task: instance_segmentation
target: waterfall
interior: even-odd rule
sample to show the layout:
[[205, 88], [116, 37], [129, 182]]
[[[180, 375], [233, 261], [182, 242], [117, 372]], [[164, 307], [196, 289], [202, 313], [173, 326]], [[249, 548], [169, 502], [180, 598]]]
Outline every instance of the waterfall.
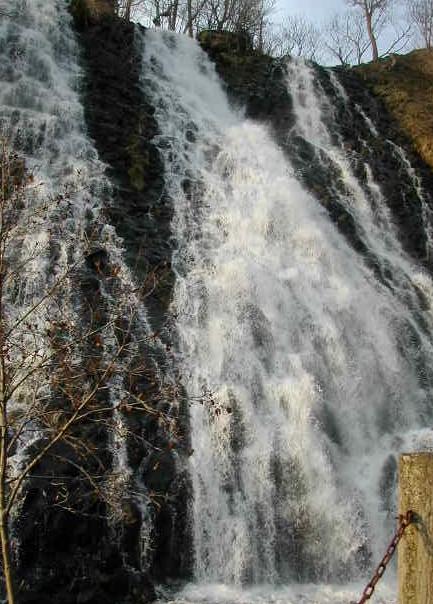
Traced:
[[[152, 493], [162, 502], [152, 507], [151, 469], [169, 474], [181, 455], [166, 434], [176, 422], [180, 397], [177, 374], [181, 375], [189, 404], [191, 450], [188, 464], [193, 493], [188, 503], [194, 562], [194, 581], [175, 597], [177, 602], [270, 602], [320, 604], [352, 601], [388, 541], [395, 524], [396, 460], [399, 452], [433, 447], [431, 398], [433, 378], [433, 282], [427, 270], [417, 264], [403, 244], [399, 228], [369, 156], [347, 148], [332, 101], [316, 70], [302, 60], [287, 63], [287, 87], [293, 106], [294, 126], [275, 141], [269, 128], [246, 118], [242, 110], [233, 108], [211, 62], [194, 41], [176, 34], [147, 31], [144, 35], [142, 90], [152, 100], [159, 129], [155, 142], [165, 162], [165, 193], [172, 199], [175, 288], [163, 337], [175, 344], [175, 362], [169, 360], [165, 346], [152, 329], [132, 271], [125, 262], [123, 243], [104, 211], [112, 204], [112, 188], [87, 129], [80, 91], [83, 81], [79, 51], [65, 0], [0, 0], [0, 130], [34, 177], [33, 193], [21, 210], [22, 236], [13, 254], [25, 266], [9, 299], [11, 317], [24, 313], [71, 265], [77, 268], [62, 281], [61, 291], [35, 314], [38, 350], [50, 350], [52, 343], [46, 329], [48, 319], [65, 317], [74, 324], [87, 321], [85, 310], [93, 293], [85, 290], [91, 264], [105, 320], [101, 355], [105, 364], [115, 355], [117, 319], [128, 323], [129, 351], [116, 361], [105, 393], [112, 421], [107, 438], [111, 465], [103, 487], [120, 509], [127, 500], [135, 502], [127, 535], [133, 553], [122, 551], [121, 518], [112, 518], [122, 562], [136, 575], [147, 576], [158, 526], [152, 526], [158, 505], [164, 509], [157, 522], [173, 522], [166, 541], [173, 536], [175, 521], [168, 512], [171, 494]], [[431, 213], [421, 179], [403, 148], [391, 140], [384, 141], [413, 192], [425, 230], [427, 260], [431, 250]], [[120, 408], [132, 393], [126, 377], [132, 366], [140, 373], [139, 388], [159, 391], [149, 422], [129, 416]], [[19, 470], [33, 444], [43, 436], [43, 426], [34, 425], [29, 438], [23, 437], [10, 463]], [[350, 95], [332, 71], [321, 73], [350, 112]], [[370, 137], [380, 137], [380, 129], [362, 105], [354, 106]], [[25, 409], [31, 393], [27, 389], [13, 403]], [[392, 570], [389, 585], [382, 588], [382, 603], [391, 601]], [[308, 187], [313, 171], [324, 181]], [[320, 185], [326, 188], [328, 206], [320, 196]], [[142, 448], [132, 456], [134, 438]], [[77, 364], [84, 361], [77, 346]], [[370, 138], [361, 142], [368, 151]]]
[[425, 197], [421, 179], [411, 164], [404, 149], [390, 140], [386, 141], [399, 161], [403, 172], [406, 172], [410, 180], [417, 195], [421, 208], [422, 219], [427, 241], [426, 250], [426, 258], [430, 260], [433, 249], [433, 220], [432, 211]]
[[[341, 205], [354, 219], [359, 236], [369, 251], [377, 260], [383, 271], [387, 267], [393, 265], [399, 274], [396, 280], [399, 285], [402, 278], [402, 271], [410, 274], [411, 268], [405, 258], [393, 224], [392, 217], [381, 195], [380, 188], [373, 181], [370, 166], [364, 161], [367, 185], [367, 191], [360, 183], [353, 170], [344, 143], [338, 135], [338, 130], [331, 130], [327, 123], [335, 124], [332, 104], [315, 78], [313, 69], [303, 60], [289, 63], [288, 83], [294, 105], [294, 111], [296, 118], [295, 133], [311, 146], [320, 163], [327, 169], [333, 170], [335, 181], [334, 193]], [[333, 74], [332, 82], [337, 91], [347, 103], [347, 97]]]
[[[107, 387], [107, 402], [112, 405], [112, 426], [107, 435], [112, 457], [111, 476], [106, 476], [101, 487], [110, 501], [112, 518], [117, 526], [122, 520], [124, 498], [134, 500], [141, 516], [140, 535], [141, 569], [145, 570], [149, 562], [152, 524], [148, 490], [142, 481], [141, 468], [132, 468], [129, 462], [127, 440], [130, 428], [118, 406], [128, 398], [128, 371], [145, 357], [146, 369], [162, 385], [164, 380], [160, 370], [167, 361], [164, 347], [149, 325], [146, 310], [139, 294], [140, 290], [123, 258], [123, 243], [107, 220], [105, 210], [111, 202], [111, 187], [94, 145], [87, 133], [80, 91], [83, 81], [79, 53], [66, 0], [36, 0], [11, 2], [0, 0], [0, 134], [25, 163], [26, 171], [35, 177], [20, 218], [24, 226], [30, 215], [32, 228], [26, 230], [15, 252], [17, 262], [24, 262], [18, 290], [13, 295], [9, 310], [18, 317], [47, 292], [66, 271], [58, 292], [48, 298], [30, 318], [38, 323], [39, 348], [49, 352], [51, 344], [46, 334], [50, 320], [65, 320], [86, 326], [92, 297], [101, 296], [105, 324], [101, 330], [103, 363], [109, 364], [116, 358]], [[17, 451], [10, 460], [17, 472], [26, 459], [28, 447], [44, 434], [33, 425], [28, 437], [25, 430]], [[101, 267], [96, 273], [98, 294], [85, 292], [87, 275], [84, 259]], [[131, 332], [128, 350], [117, 359], [119, 324], [121, 320]], [[31, 393], [31, 386], [13, 403], [26, 411]], [[104, 274], [104, 265], [113, 270], [111, 275]], [[76, 362], [85, 364], [86, 357]]]
[[[430, 276], [404, 252], [382, 191], [367, 164], [365, 182], [359, 183], [337, 134], [332, 106], [307, 63], [295, 60], [288, 65], [288, 86], [293, 100], [295, 126], [286, 136], [310, 147], [324, 170], [333, 177], [333, 195], [349, 216], [368, 255], [355, 251], [314, 196], [305, 189], [291, 160], [276, 144], [265, 126], [251, 121], [231, 107], [212, 64], [195, 42], [181, 36], [147, 31], [145, 38], [143, 85], [153, 100], [160, 132], [155, 140], [165, 159], [167, 188], [175, 207], [173, 230], [177, 245], [174, 260], [176, 283], [171, 311], [174, 318], [178, 361], [190, 403], [193, 498], [191, 509], [195, 564], [195, 587], [186, 591], [180, 601], [203, 600], [250, 601], [254, 596], [242, 596], [241, 585], [350, 582], [361, 580], [381, 553], [393, 528], [396, 461], [397, 452], [432, 444], [431, 421], [433, 286]], [[306, 587], [271, 597], [274, 602], [340, 602], [356, 597], [356, 593]], [[381, 270], [382, 277], [373, 268], [370, 258]]]

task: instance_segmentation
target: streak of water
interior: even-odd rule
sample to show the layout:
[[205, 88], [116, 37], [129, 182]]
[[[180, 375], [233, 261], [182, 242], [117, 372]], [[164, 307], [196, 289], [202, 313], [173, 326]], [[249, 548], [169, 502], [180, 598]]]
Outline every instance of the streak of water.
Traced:
[[[56, 321], [65, 321], [74, 326], [81, 325], [83, 334], [88, 327], [89, 292], [84, 293], [86, 275], [85, 258], [96, 251], [113, 272], [105, 276], [102, 265], [96, 270], [97, 288], [104, 314], [102, 360], [107, 365], [114, 362], [107, 400], [113, 406], [113, 424], [109, 434], [113, 456], [112, 482], [117, 488], [116, 497], [136, 497], [143, 517], [141, 532], [143, 565], [147, 563], [151, 526], [147, 509], [148, 493], [128, 461], [127, 442], [128, 430], [118, 406], [125, 398], [129, 367], [135, 355], [141, 355], [145, 346], [148, 354], [147, 365], [153, 367], [154, 375], [160, 377], [155, 357], [162, 358], [164, 349], [157, 338], [153, 338], [138, 288], [123, 258], [123, 244], [112, 226], [107, 223], [103, 210], [111, 203], [111, 188], [96, 150], [87, 133], [80, 93], [82, 78], [78, 45], [74, 36], [67, 0], [36, 0], [11, 2], [0, 0], [0, 134], [25, 163], [27, 171], [35, 176], [31, 195], [27, 189], [21, 214], [22, 237], [12, 252], [17, 263], [23, 263], [18, 286], [11, 295], [10, 306], [11, 320], [26, 311], [58, 282], [55, 290], [30, 318], [36, 324], [41, 354], [49, 354], [52, 344], [47, 329]], [[18, 469], [26, 458], [26, 450], [40, 435], [32, 424], [31, 437], [25, 432], [11, 464]], [[117, 360], [120, 321], [131, 332], [128, 350]], [[18, 401], [24, 411], [28, 408], [32, 388], [28, 385]], [[79, 349], [74, 363], [79, 367], [85, 364]], [[100, 325], [91, 323], [90, 328], [97, 329]], [[32, 229], [24, 228], [29, 222]]]

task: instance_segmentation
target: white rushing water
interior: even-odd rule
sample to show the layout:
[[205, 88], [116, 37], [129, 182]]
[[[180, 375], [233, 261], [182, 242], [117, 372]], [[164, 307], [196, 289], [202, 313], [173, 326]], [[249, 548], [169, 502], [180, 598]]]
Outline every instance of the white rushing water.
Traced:
[[426, 252], [426, 259], [431, 259], [433, 248], [433, 219], [432, 211], [427, 202], [420, 177], [412, 166], [403, 148], [389, 140], [387, 142], [396, 156], [400, 161], [404, 172], [405, 171], [413, 185], [414, 190], [416, 191], [421, 208], [421, 213], [424, 227], [427, 239]]
[[[288, 85], [292, 97], [296, 119], [295, 129], [313, 148], [320, 161], [329, 163], [335, 168], [340, 187], [334, 191], [341, 203], [355, 219], [358, 231], [363, 241], [378, 260], [382, 268], [392, 265], [400, 273], [411, 273], [410, 261], [405, 259], [390, 213], [381, 195], [380, 188], [373, 181], [370, 166], [364, 162], [367, 183], [369, 188], [368, 195], [353, 172], [347, 150], [342, 139], [337, 143], [327, 124], [334, 121], [334, 113], [332, 105], [320, 85], [315, 79], [314, 70], [303, 59], [289, 64]], [[347, 103], [347, 96], [333, 73], [329, 72], [333, 75], [331, 80], [337, 93]]]
[[[192, 454], [190, 465], [194, 494], [191, 511], [194, 542], [195, 583], [178, 596], [178, 601], [345, 603], [359, 595], [359, 586], [343, 588], [332, 584], [363, 580], [383, 549], [394, 526], [395, 453], [432, 441], [429, 428], [432, 366], [432, 282], [403, 252], [381, 193], [370, 172], [368, 196], [353, 174], [343, 152], [332, 139], [323, 119], [324, 100], [315, 86], [311, 69], [302, 62], [290, 64], [288, 83], [293, 96], [297, 131], [337, 166], [347, 194], [341, 200], [355, 218], [357, 228], [374, 255], [391, 271], [393, 287], [384, 287], [338, 231], [316, 199], [302, 188], [290, 163], [263, 125], [256, 124], [231, 108], [212, 65], [193, 40], [169, 34], [146, 32], [143, 83], [155, 104], [160, 133], [156, 140], [166, 160], [166, 184], [175, 206], [173, 228], [178, 247], [174, 262], [177, 278], [173, 305], [178, 341], [178, 359], [191, 405]], [[419, 289], [429, 307], [420, 324]], [[376, 601], [392, 601], [392, 592], [385, 589]], [[242, 590], [245, 583], [266, 586], [255, 590]]]
[[[107, 280], [101, 276], [99, 287], [107, 323], [100, 332], [104, 342], [104, 363], [112, 363], [116, 357], [119, 345], [113, 320], [121, 318], [134, 333], [128, 349], [114, 364], [112, 380], [107, 384], [109, 402], [113, 407], [113, 425], [110, 434], [113, 457], [112, 476], [106, 482], [114, 514], [117, 499], [121, 505], [123, 495], [136, 499], [142, 515], [141, 540], [143, 567], [148, 563], [151, 526], [146, 489], [129, 465], [126, 444], [127, 430], [118, 406], [126, 397], [125, 368], [139, 349], [134, 340], [163, 353], [163, 347], [150, 328], [145, 309], [137, 294], [139, 290], [123, 258], [123, 245], [114, 228], [107, 222], [103, 210], [111, 201], [111, 188], [104, 173], [105, 169], [87, 132], [80, 92], [83, 76], [80, 66], [79, 48], [74, 34], [67, 0], [40, 0], [18, 1], [0, 0], [0, 136], [25, 162], [27, 172], [35, 177], [27, 192], [21, 220], [24, 227], [31, 222], [31, 229], [25, 229], [20, 242], [16, 247], [16, 261], [23, 263], [18, 290], [14, 295], [10, 308], [11, 318], [20, 316], [62, 277], [60, 288], [30, 316], [38, 326], [30, 335], [38, 334], [40, 355], [49, 353], [51, 344], [46, 334], [48, 325], [57, 320], [66, 320], [73, 327], [82, 323], [87, 312], [87, 304], [81, 299], [80, 274], [86, 254], [101, 250], [106, 253], [114, 273]], [[25, 459], [27, 446], [41, 435], [31, 426], [30, 435], [24, 430], [21, 445], [10, 463], [18, 469]], [[31, 389], [29, 383], [18, 402], [26, 411]], [[157, 377], [159, 368], [153, 367]], [[77, 366], [83, 361], [77, 358]]]
[[[102, 169], [95, 152], [83, 133], [84, 116], [76, 89], [79, 73], [76, 59], [77, 51], [70, 29], [65, 3], [37, 1], [12, 3], [0, 0], [0, 128], [1, 143], [24, 159], [28, 173], [34, 175], [34, 180], [27, 188], [14, 238], [15, 246], [7, 250], [13, 255], [12, 262], [21, 268], [15, 286], [11, 288], [8, 310], [10, 324], [19, 319], [61, 279], [61, 296], [54, 293], [31, 314], [32, 330], [23, 324], [12, 341], [18, 351], [16, 360], [24, 373], [29, 369], [28, 365], [50, 353], [50, 343], [47, 334], [50, 323], [63, 318], [73, 325], [77, 322], [68, 267], [76, 263], [83, 252], [85, 210], [93, 211], [91, 192], [81, 193], [83, 183], [93, 189], [97, 179], [92, 175], [101, 173]], [[27, 446], [40, 438], [39, 426], [34, 421], [22, 435], [16, 453], [10, 460], [15, 472], [25, 462]], [[33, 388], [42, 397], [48, 397], [50, 388], [47, 380], [41, 386], [35, 377], [35, 383], [26, 381], [12, 403], [26, 413]], [[26, 342], [23, 359], [20, 342]], [[61, 197], [69, 192], [74, 192], [72, 198]]]
[[[431, 257], [433, 242], [433, 235], [432, 231], [433, 225], [432, 212], [425, 197], [422, 184], [421, 179], [411, 164], [404, 149], [390, 140], [385, 141], [390, 147], [401, 165], [402, 172], [405, 172], [411, 182], [421, 208], [421, 213], [426, 239], [426, 260]], [[330, 80], [337, 94], [343, 101], [347, 108], [349, 103], [349, 99], [346, 92], [333, 71], [329, 70], [329, 74]], [[355, 104], [355, 110], [361, 116], [365, 123], [373, 138], [379, 137], [380, 135], [373, 122], [359, 104]], [[365, 163], [365, 168], [369, 185], [372, 190], [373, 195], [377, 194], [379, 188], [377, 184], [371, 182], [371, 168]], [[329, 111], [330, 107], [322, 90], [322, 101]], [[303, 63], [304, 69], [304, 73], [312, 73], [305, 62]], [[315, 96], [320, 92], [320, 87], [317, 87]], [[385, 206], [384, 200], [381, 201], [380, 208]], [[364, 146], [369, 147], [366, 141], [363, 141]], [[311, 86], [311, 79], [307, 78], [309, 82]]]

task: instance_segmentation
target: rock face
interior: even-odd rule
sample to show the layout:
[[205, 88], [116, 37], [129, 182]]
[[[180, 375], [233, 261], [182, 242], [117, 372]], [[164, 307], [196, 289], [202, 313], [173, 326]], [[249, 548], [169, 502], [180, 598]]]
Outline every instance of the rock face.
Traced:
[[[374, 180], [379, 183], [396, 225], [399, 229], [400, 239], [405, 249], [418, 261], [431, 271], [433, 270], [433, 259], [426, 256], [426, 234], [423, 222], [421, 207], [414, 188], [414, 182], [402, 165], [401, 159], [392, 150], [389, 141], [401, 147], [404, 151], [413, 168], [420, 177], [424, 196], [428, 205], [432, 208], [433, 173], [429, 166], [417, 152], [412, 140], [408, 136], [401, 124], [385, 105], [382, 99], [372, 94], [356, 70], [337, 70], [338, 77], [344, 86], [349, 97], [349, 104], [344, 104], [341, 98], [335, 97], [336, 118], [343, 136], [353, 154], [353, 161], [357, 166], [356, 174], [362, 175], [362, 158], [366, 159], [371, 167]], [[368, 126], [355, 107], [360, 106], [373, 120], [377, 130], [377, 135], [373, 134]], [[328, 84], [329, 94], [333, 93]], [[367, 148], [362, 142], [367, 142]]]
[[156, 133], [156, 126], [153, 116], [154, 110], [144, 96], [140, 82], [141, 70], [141, 36], [136, 34], [136, 26], [119, 19], [105, 19], [82, 28], [78, 22], [79, 33], [86, 73], [84, 88], [84, 101], [89, 133], [94, 140], [100, 156], [107, 165], [108, 175], [114, 185], [113, 201], [108, 210], [110, 219], [116, 226], [117, 233], [125, 240], [126, 257], [139, 282], [151, 275], [147, 300], [153, 326], [159, 331], [166, 307], [170, 299], [173, 276], [170, 268], [172, 249], [170, 228], [172, 213], [170, 201], [164, 193], [164, 178], [162, 162], [152, 140]]
[[[126, 259], [129, 263], [137, 283], [142, 285], [152, 327], [158, 332], [163, 329], [173, 282], [171, 259], [173, 251], [170, 228], [172, 215], [171, 203], [164, 191], [164, 173], [161, 158], [152, 141], [157, 131], [153, 116], [154, 110], [147, 100], [141, 82], [142, 35], [135, 26], [120, 19], [106, 19], [80, 30], [79, 35], [86, 75], [83, 98], [89, 132], [94, 141], [101, 159], [107, 164], [107, 173], [113, 185], [112, 201], [107, 211], [109, 219], [124, 242]], [[128, 456], [131, 466], [140, 470], [142, 479], [149, 491], [159, 494], [153, 510], [153, 557], [150, 561], [149, 576], [159, 580], [175, 579], [187, 575], [190, 564], [187, 530], [188, 521], [186, 499], [189, 495], [189, 485], [183, 466], [189, 449], [187, 411], [181, 402], [177, 442], [161, 425], [158, 415], [144, 418], [139, 414], [129, 413], [128, 418], [131, 434], [140, 436], [128, 442]], [[161, 398], [158, 410], [163, 413], [171, 403], [166, 397], [155, 394], [154, 399]], [[152, 391], [152, 378], [136, 385], [137, 391]], [[155, 362], [163, 373], [168, 360], [158, 357]], [[131, 541], [137, 548], [137, 535], [131, 534]], [[147, 357], [150, 351], [142, 350], [143, 357]], [[150, 450], [146, 442], [152, 443], [155, 448]]]
[[[158, 555], [166, 561], [164, 579], [181, 567], [178, 554], [171, 549], [177, 545], [176, 536], [183, 537], [181, 515], [180, 493], [186, 493], [181, 464], [183, 441], [174, 452], [173, 437], [163, 424], [157, 424], [170, 403], [168, 397], [155, 392], [156, 377], [152, 371], [153, 351], [138, 347], [136, 359], [131, 359], [133, 366], [142, 366], [144, 358], [149, 365], [128, 378], [130, 391], [137, 396], [145, 394], [154, 413], [142, 414], [126, 405], [120, 407], [125, 434], [126, 455], [131, 469], [127, 489], [123, 488], [123, 477], [116, 465], [116, 453], [113, 444], [110, 402], [103, 388], [92, 403], [102, 410], [97, 421], [80, 421], [69, 433], [69, 438], [56, 445], [37, 467], [30, 479], [21, 502], [20, 513], [14, 527], [19, 535], [18, 563], [20, 583], [19, 603], [27, 602], [108, 604], [114, 600], [126, 604], [144, 603], [154, 599], [155, 565], [159, 573], [162, 565], [154, 562]], [[93, 250], [86, 258], [86, 265], [76, 279], [83, 303], [82, 321], [87, 325], [88, 315], [94, 317], [98, 314], [102, 325], [106, 324], [104, 296], [101, 290], [107, 283], [106, 276], [113, 283], [113, 267], [108, 253], [102, 248]], [[102, 353], [90, 340], [83, 355], [86, 360], [82, 376], [85, 383], [87, 370], [89, 382]], [[153, 556], [143, 549], [143, 527], [152, 526]], [[62, 394], [54, 392], [52, 404], [55, 410], [62, 409]], [[162, 501], [153, 500], [149, 493], [153, 490], [158, 493]], [[151, 502], [147, 509], [140, 504]]]
[[[107, 210], [109, 220], [124, 241], [125, 256], [137, 283], [143, 287], [150, 320], [155, 331], [163, 330], [173, 282], [171, 263], [173, 248], [170, 228], [172, 215], [171, 203], [164, 191], [164, 170], [158, 151], [152, 142], [157, 130], [153, 116], [154, 110], [147, 100], [141, 82], [142, 33], [132, 24], [117, 18], [100, 20], [83, 28], [78, 23], [78, 33], [86, 75], [83, 93], [87, 125], [100, 157], [107, 164], [107, 173], [113, 185], [110, 204]], [[187, 508], [186, 500], [190, 495], [185, 463], [189, 449], [187, 409], [181, 397], [176, 439], [161, 425], [159, 413], [164, 413], [170, 406], [169, 394], [153, 392], [157, 378], [151, 374], [138, 380], [135, 386], [137, 392], [147, 392], [150, 399], [158, 400], [157, 413], [143, 418], [143, 414], [128, 412], [127, 420], [132, 437], [127, 442], [129, 464], [137, 470], [148, 491], [158, 494], [152, 513], [153, 530], [151, 535], [153, 555], [149, 563], [148, 577], [152, 580], [165, 581], [187, 576], [190, 566]], [[139, 536], [133, 522], [125, 541], [126, 551], [136, 552], [139, 547]], [[163, 374], [170, 360], [163, 356], [152, 360]], [[144, 347], [141, 352], [142, 358], [149, 357], [150, 351]], [[130, 567], [138, 569], [138, 560]]]
[[223, 53], [237, 54], [239, 55], [253, 52], [252, 40], [247, 33], [240, 34], [224, 31], [205, 30], [200, 33], [198, 39], [201, 46], [210, 56], [214, 56]]

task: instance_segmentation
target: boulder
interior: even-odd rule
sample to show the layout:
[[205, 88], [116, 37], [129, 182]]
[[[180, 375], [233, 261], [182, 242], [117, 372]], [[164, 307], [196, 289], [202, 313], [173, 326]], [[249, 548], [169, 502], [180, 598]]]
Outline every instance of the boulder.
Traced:
[[86, 27], [90, 23], [94, 23], [104, 18], [113, 18], [116, 14], [115, 0], [71, 0], [70, 9], [73, 16], [77, 24], [82, 27]]
[[253, 45], [250, 35], [246, 32], [236, 32], [207, 30], [203, 30], [198, 37], [199, 42], [203, 49], [211, 55], [223, 53], [238, 54], [250, 54], [253, 50]]

